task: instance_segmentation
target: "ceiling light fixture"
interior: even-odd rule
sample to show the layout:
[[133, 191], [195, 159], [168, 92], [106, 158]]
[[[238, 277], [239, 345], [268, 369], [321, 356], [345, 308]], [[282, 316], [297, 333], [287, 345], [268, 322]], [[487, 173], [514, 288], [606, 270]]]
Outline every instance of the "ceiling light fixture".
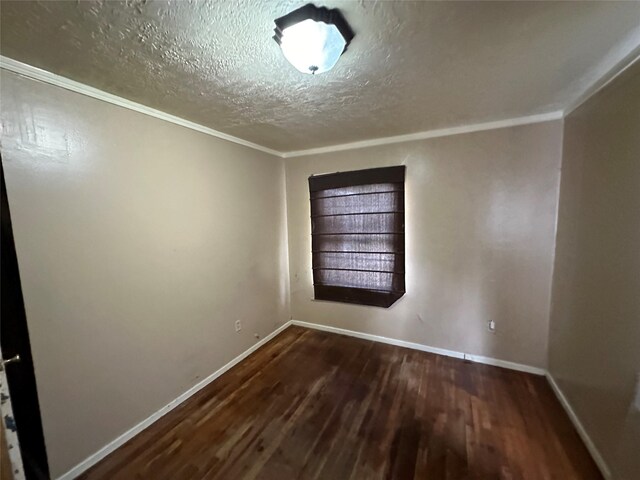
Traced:
[[276, 25], [274, 39], [279, 44], [286, 59], [300, 72], [310, 74], [322, 73], [331, 70], [354, 37], [354, 33], [338, 9], [329, 9], [308, 4], [274, 21]]

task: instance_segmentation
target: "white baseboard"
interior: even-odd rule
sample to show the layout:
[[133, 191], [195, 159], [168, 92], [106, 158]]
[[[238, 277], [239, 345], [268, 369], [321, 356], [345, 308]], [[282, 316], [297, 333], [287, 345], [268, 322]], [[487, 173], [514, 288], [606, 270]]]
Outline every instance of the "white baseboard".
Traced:
[[292, 322], [289, 321], [268, 335], [213, 373], [150, 416], [121, 435], [99, 450], [59, 477], [58, 480], [72, 480], [91, 467], [165, 415], [189, 398], [205, 387], [248, 356], [256, 350], [268, 342], [290, 326]]
[[610, 470], [607, 464], [588, 434], [578, 417], [572, 408], [569, 402], [557, 384], [551, 374], [547, 371], [546, 375], [547, 379], [555, 394], [574, 426], [579, 435], [605, 479], [607, 480], [611, 480], [612, 478]]
[[290, 320], [241, 354], [200, 382], [147, 418], [127, 431], [62, 475], [56, 480], [72, 480], [96, 464], [108, 455], [202, 389], [289, 327], [293, 325], [369, 340], [412, 349], [471, 361], [539, 375], [545, 375], [558, 399], [565, 410], [591, 455], [605, 478], [611, 480], [610, 470], [560, 389], [549, 372], [540, 368], [478, 355], [472, 355], [461, 352], [375, 335], [334, 327], [295, 320]]
[[467, 360], [474, 362], [540, 375], [546, 375], [545, 369], [503, 360], [477, 355], [468, 354], [462, 352], [439, 348], [421, 344], [365, 333], [340, 328], [317, 324], [292, 319], [291, 324], [318, 330], [345, 335], [358, 338], [399, 346], [431, 353]]
[[540, 368], [484, 356], [467, 354], [462, 352], [438, 348], [416, 343], [375, 335], [329, 326], [296, 320], [292, 320], [290, 324], [309, 328], [379, 342], [437, 354], [505, 368], [540, 375], [545, 375], [555, 394], [566, 412], [597, 466], [606, 480], [611, 480], [612, 478], [609, 468], [564, 395], [549, 372]]

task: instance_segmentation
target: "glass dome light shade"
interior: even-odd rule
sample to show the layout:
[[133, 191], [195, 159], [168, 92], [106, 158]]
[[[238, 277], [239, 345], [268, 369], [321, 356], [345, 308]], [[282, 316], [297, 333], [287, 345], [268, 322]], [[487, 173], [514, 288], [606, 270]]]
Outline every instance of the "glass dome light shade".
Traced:
[[275, 20], [274, 40], [280, 45], [284, 56], [298, 71], [308, 74], [322, 73], [331, 69], [346, 50], [355, 35], [339, 10], [307, 4]]
[[335, 25], [308, 19], [284, 29], [280, 45], [286, 59], [300, 72], [310, 74], [323, 73], [334, 67], [346, 47], [346, 41]]

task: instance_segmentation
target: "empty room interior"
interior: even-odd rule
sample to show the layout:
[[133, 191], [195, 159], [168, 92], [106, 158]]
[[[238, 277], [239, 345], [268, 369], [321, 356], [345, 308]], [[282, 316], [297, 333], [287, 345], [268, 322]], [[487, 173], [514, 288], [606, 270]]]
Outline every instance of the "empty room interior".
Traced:
[[344, 1], [251, 0], [1, 1], [0, 6], [0, 89], [2, 189], [2, 265], [0, 339], [1, 480], [246, 480], [419, 480], [640, 480], [640, 1]]

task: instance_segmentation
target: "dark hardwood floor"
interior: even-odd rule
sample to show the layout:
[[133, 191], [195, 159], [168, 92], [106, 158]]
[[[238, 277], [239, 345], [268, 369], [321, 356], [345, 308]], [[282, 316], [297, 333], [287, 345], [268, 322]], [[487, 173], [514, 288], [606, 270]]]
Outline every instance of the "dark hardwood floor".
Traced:
[[532, 479], [585, 480], [602, 478], [544, 377], [532, 375], [354, 338], [295, 327], [290, 328], [85, 473], [81, 479], [255, 479], [444, 479]]

